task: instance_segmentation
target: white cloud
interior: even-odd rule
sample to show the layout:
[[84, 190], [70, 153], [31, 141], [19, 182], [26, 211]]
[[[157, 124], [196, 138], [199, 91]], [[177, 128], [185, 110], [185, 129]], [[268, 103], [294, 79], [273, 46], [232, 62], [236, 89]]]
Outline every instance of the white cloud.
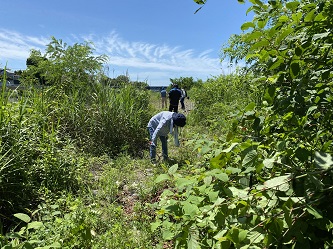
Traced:
[[[106, 54], [109, 58], [109, 68], [113, 68], [117, 72], [116, 76], [128, 71], [132, 79], [145, 81], [147, 78], [152, 85], [169, 84], [169, 78], [182, 77], [191, 77], [206, 80], [208, 76], [221, 74], [222, 72], [220, 61], [218, 57], [214, 55], [212, 50], [200, 51], [198, 52], [192, 49], [183, 49], [180, 47], [171, 47], [165, 44], [152, 44], [147, 42], [137, 41], [130, 42], [123, 39], [114, 31], [105, 36], [99, 36], [92, 34], [83, 36], [73, 35], [67, 38], [62, 38], [64, 42], [71, 44], [75, 42], [81, 43], [86, 40], [94, 43], [97, 54]], [[18, 33], [18, 32], [0, 29], [0, 66], [4, 64], [8, 61], [9, 67], [16, 68], [24, 65], [31, 49], [41, 50], [42, 53], [51, 39], [42, 36], [38, 37]]]

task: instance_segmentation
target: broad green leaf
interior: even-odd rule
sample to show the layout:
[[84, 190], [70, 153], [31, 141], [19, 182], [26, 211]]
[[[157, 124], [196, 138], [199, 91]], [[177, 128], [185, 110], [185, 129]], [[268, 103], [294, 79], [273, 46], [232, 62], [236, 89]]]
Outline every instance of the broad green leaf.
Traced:
[[292, 13], [292, 18], [295, 23], [299, 23], [302, 17], [302, 12], [297, 12], [293, 14]]
[[275, 177], [271, 179], [264, 182], [264, 186], [269, 189], [274, 189], [282, 191], [286, 191], [289, 190], [290, 186], [289, 182], [291, 178], [291, 175], [282, 175], [284, 176]]
[[250, 42], [259, 38], [263, 36], [263, 33], [260, 31], [254, 31], [256, 32], [252, 32], [243, 36], [242, 38], [244, 41], [245, 42]]
[[278, 19], [278, 22], [283, 22], [281, 23], [289, 21], [289, 17], [285, 15], [282, 16], [281, 15]]
[[310, 182], [314, 184], [317, 189], [321, 190], [323, 189], [325, 185], [324, 186], [323, 182], [320, 181], [316, 176], [312, 175], [309, 175], [307, 176]]
[[316, 16], [314, 20], [315, 22], [319, 22], [323, 20], [325, 18], [323, 14], [324, 13], [320, 13], [317, 15]]
[[223, 150], [222, 152], [228, 153], [228, 152], [232, 151], [235, 146], [239, 144], [240, 143], [232, 143], [229, 147], [229, 148]]
[[150, 224], [151, 225], [151, 229], [153, 233], [157, 228], [161, 226], [161, 224], [162, 224], [160, 220], [157, 221]]
[[241, 172], [241, 169], [233, 167], [227, 167], [225, 170], [226, 173], [229, 174], [237, 174]]
[[233, 227], [227, 232], [229, 233], [225, 236], [233, 242], [237, 244], [245, 240], [248, 232], [249, 231], [241, 229], [234, 227]]
[[302, 55], [303, 51], [301, 47], [297, 46], [295, 49], [295, 55], [300, 56]]
[[189, 230], [188, 238], [187, 243], [187, 249], [199, 249], [201, 248], [199, 244], [199, 232], [198, 228], [194, 225], [192, 225]]
[[319, 107], [316, 106], [313, 106], [309, 107], [309, 108], [306, 115], [308, 116], [309, 115], [315, 110]]
[[261, 49], [264, 47], [268, 46], [270, 44], [268, 40], [264, 39], [262, 40], [261, 40], [257, 42], [253, 45], [252, 45], [250, 49], [253, 50], [260, 48]]
[[41, 222], [33, 221], [35, 222], [28, 223], [28, 224], [27, 228], [30, 229], [38, 229], [42, 227], [43, 227], [43, 223]]
[[279, 32], [276, 38], [276, 42], [277, 44], [281, 44], [281, 40], [282, 41], [289, 35], [294, 32], [294, 29], [293, 28], [289, 28], [289, 27]]
[[170, 175], [174, 175], [176, 172], [178, 168], [178, 164], [174, 164], [176, 165], [171, 166], [168, 171], [169, 176]]
[[239, 184], [244, 188], [246, 188], [250, 186], [250, 182], [249, 177], [241, 177], [243, 178], [239, 179]]
[[280, 58], [275, 59], [273, 63], [269, 68], [269, 70], [273, 70], [280, 66], [284, 61], [283, 58], [279, 57]]
[[299, 61], [293, 61], [290, 66], [290, 71], [292, 78], [296, 78], [298, 75], [300, 71], [300, 68]]
[[253, 111], [255, 109], [256, 105], [254, 102], [249, 103], [247, 106], [246, 106], [244, 110], [245, 112], [249, 111]]
[[315, 11], [317, 10], [314, 9], [312, 10], [308, 13], [306, 15], [304, 18], [304, 21], [307, 22], [312, 22], [315, 16]]
[[286, 4], [286, 6], [289, 10], [294, 11], [297, 9], [300, 3], [297, 1], [293, 1], [295, 2], [290, 2]]
[[213, 175], [218, 179], [224, 182], [227, 182], [229, 179], [228, 175], [225, 173], [221, 173]]
[[248, 198], [248, 192], [246, 190], [240, 189], [233, 187], [229, 187], [228, 190], [230, 191], [229, 195], [230, 193], [233, 197], [237, 197], [237, 196], [241, 198], [246, 199]]
[[277, 234], [278, 236], [282, 233], [283, 229], [283, 220], [278, 218], [273, 218], [275, 219], [272, 219], [270, 223], [268, 225], [268, 230], [276, 236]]
[[242, 162], [242, 166], [246, 168], [249, 167], [254, 167], [256, 163], [258, 155], [257, 156], [257, 151], [255, 150], [250, 150], [245, 156]]
[[202, 154], [202, 155], [207, 153], [211, 151], [211, 147], [207, 145], [208, 146], [204, 146], [200, 148], [200, 154]]
[[250, 241], [252, 245], [250, 248], [253, 249], [263, 249], [260, 247], [258, 247], [253, 244], [261, 243], [260, 242], [264, 240], [264, 236], [263, 234], [256, 231], [249, 231], [247, 235], [247, 237]]
[[312, 154], [313, 153], [308, 150], [302, 147], [298, 147], [296, 151], [295, 152], [295, 157], [299, 159], [301, 162], [305, 162], [308, 161]]
[[219, 191], [213, 191], [215, 192], [211, 191], [209, 193], [208, 191], [208, 196], [210, 201], [213, 202], [215, 202], [217, 200], [219, 193]]
[[219, 169], [214, 169], [210, 171], [207, 171], [206, 174], [208, 176], [212, 176], [224, 182], [227, 182], [229, 179], [227, 174], [223, 172]]
[[273, 168], [275, 160], [276, 159], [270, 158], [266, 159], [268, 158], [264, 159], [263, 163], [265, 168], [271, 169], [272, 168]]
[[333, 165], [333, 160], [332, 155], [329, 154], [324, 152], [315, 152], [315, 158], [314, 156], [315, 165], [319, 168], [325, 170], [326, 170], [332, 167]]
[[182, 188], [186, 186], [191, 185], [198, 182], [197, 181], [197, 180], [193, 178], [188, 179], [186, 178], [178, 178], [175, 183], [176, 187], [178, 188]]
[[270, 87], [266, 88], [264, 96], [264, 100], [267, 101], [268, 104], [271, 105], [273, 104], [273, 102], [275, 95], [276, 88], [273, 86], [268, 86]]
[[307, 205], [306, 210], [311, 214], [317, 219], [322, 219], [323, 217], [320, 213], [320, 211], [315, 208], [311, 206]]
[[160, 174], [160, 176], [159, 174], [155, 180], [155, 183], [159, 183], [167, 180], [170, 180], [170, 176], [167, 174]]
[[266, 25], [268, 21], [268, 18], [264, 19], [262, 19], [258, 20], [257, 24], [259, 29], [263, 29]]
[[241, 26], [241, 30], [243, 30], [243, 31], [248, 29], [251, 28], [255, 28], [255, 25], [251, 22], [247, 22], [245, 23]]
[[199, 214], [199, 209], [197, 205], [189, 203], [190, 202], [184, 202], [183, 208], [184, 212], [184, 215], [186, 215], [190, 217], [192, 219], [198, 212]]
[[28, 223], [32, 220], [31, 219], [27, 214], [21, 213], [17, 213], [13, 215], [15, 216], [15, 217], [27, 223]]
[[171, 230], [167, 229], [163, 229], [162, 236], [164, 240], [169, 240], [173, 239], [174, 235], [174, 234]]

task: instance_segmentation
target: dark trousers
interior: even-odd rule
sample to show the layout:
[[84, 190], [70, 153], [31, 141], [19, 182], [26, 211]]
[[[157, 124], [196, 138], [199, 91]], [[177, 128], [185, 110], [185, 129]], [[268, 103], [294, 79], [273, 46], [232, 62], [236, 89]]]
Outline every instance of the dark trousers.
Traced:
[[185, 110], [185, 104], [184, 103], [185, 97], [182, 97], [180, 100], [182, 110]]
[[176, 112], [177, 114], [178, 110], [178, 104], [179, 103], [175, 104], [170, 103], [169, 110], [171, 112]]

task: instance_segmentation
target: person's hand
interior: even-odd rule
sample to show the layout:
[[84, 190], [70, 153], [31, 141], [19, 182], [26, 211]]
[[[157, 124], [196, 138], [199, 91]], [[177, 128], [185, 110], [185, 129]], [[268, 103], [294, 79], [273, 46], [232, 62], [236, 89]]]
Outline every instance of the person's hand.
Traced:
[[149, 145], [151, 146], [155, 146], [154, 142], [153, 141], [149, 141]]

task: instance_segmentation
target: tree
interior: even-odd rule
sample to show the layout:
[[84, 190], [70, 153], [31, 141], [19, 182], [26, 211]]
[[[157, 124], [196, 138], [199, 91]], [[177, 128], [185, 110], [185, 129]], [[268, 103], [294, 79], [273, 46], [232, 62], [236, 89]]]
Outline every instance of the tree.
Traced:
[[94, 55], [94, 50], [89, 42], [81, 44], [76, 43], [71, 46], [53, 37], [52, 40], [47, 46], [45, 55], [42, 55], [40, 51], [32, 50], [30, 56], [27, 61], [28, 70], [25, 76], [36, 76], [36, 72], [42, 77], [44, 77], [47, 84], [60, 88], [66, 91], [72, 88], [74, 88], [82, 84], [89, 84], [94, 81], [97, 75], [101, 73], [103, 64], [108, 58], [104, 55]]
[[194, 86], [199, 84], [202, 83], [202, 80], [200, 80], [194, 81], [193, 77], [182, 77], [178, 78], [173, 78], [175, 79], [170, 78], [170, 80], [172, 84], [176, 84], [180, 87], [184, 87], [188, 90], [189, 90]]

